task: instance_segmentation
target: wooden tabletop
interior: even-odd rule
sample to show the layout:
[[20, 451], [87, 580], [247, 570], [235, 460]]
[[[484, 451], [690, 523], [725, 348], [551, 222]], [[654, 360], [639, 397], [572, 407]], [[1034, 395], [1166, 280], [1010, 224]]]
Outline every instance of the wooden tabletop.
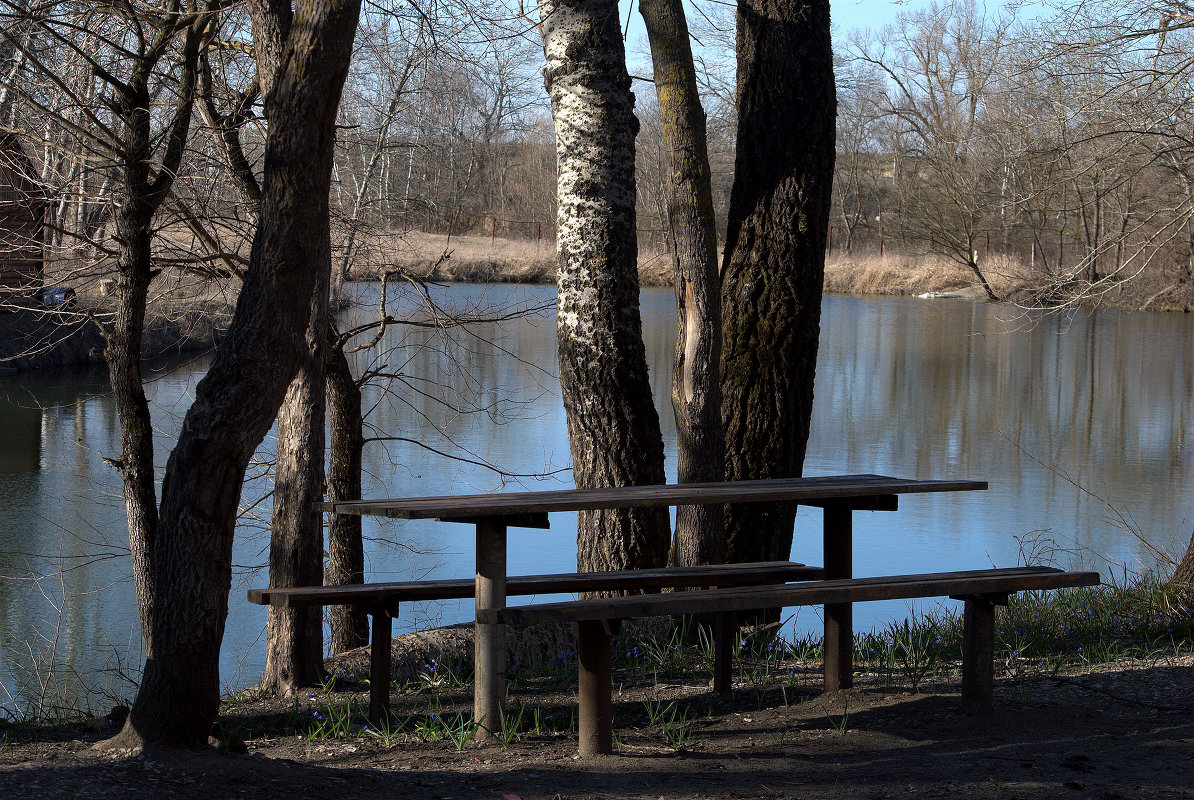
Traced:
[[513, 517], [563, 511], [744, 502], [785, 501], [809, 504], [914, 493], [980, 490], [989, 488], [985, 481], [912, 480], [875, 475], [849, 475], [729, 482], [655, 485], [451, 496], [345, 501], [319, 504], [320, 510], [338, 513], [382, 516], [406, 519], [432, 518], [457, 521], [488, 517]]

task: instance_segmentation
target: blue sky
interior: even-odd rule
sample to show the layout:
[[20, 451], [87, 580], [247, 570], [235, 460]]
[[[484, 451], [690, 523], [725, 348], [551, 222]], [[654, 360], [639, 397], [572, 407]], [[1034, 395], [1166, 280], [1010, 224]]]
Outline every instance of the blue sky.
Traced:
[[929, 0], [830, 0], [831, 17], [835, 25], [843, 31], [861, 27], [879, 28], [892, 22], [897, 14], [903, 11], [913, 11], [929, 5]]

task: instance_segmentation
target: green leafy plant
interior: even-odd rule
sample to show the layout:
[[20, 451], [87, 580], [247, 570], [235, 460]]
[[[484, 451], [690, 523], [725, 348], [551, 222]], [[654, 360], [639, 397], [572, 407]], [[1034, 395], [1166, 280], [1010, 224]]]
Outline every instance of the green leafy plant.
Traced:
[[392, 715], [384, 715], [377, 725], [371, 725], [366, 729], [366, 733], [374, 738], [380, 746], [389, 749], [401, 742], [401, 738], [406, 727], [411, 721], [410, 716], [399, 721]]

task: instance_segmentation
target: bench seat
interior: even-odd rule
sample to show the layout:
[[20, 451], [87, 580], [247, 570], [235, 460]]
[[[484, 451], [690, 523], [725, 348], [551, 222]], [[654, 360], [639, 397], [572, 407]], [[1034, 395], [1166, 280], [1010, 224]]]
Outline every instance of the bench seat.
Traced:
[[[823, 575], [823, 569], [787, 561], [633, 570], [610, 572], [570, 573], [508, 577], [505, 590], [508, 596], [584, 592], [626, 591], [685, 587], [732, 586], [820, 579]], [[256, 604], [287, 608], [333, 605], [356, 605], [366, 609], [387, 608], [398, 602], [469, 598], [475, 595], [474, 579], [441, 579], [383, 583], [285, 588], [252, 589], [248, 591], [248, 600]]]
[[[383, 583], [285, 588], [250, 589], [247, 598], [252, 603], [283, 608], [319, 607], [329, 605], [351, 605], [372, 616], [371, 641], [370, 721], [377, 726], [388, 713], [391, 652], [390, 646], [378, 647], [379, 643], [389, 643], [392, 636], [392, 619], [398, 616], [400, 602], [471, 598], [476, 592], [474, 579], [442, 579]], [[789, 561], [734, 564], [602, 572], [516, 576], [506, 579], [506, 596], [523, 596], [543, 594], [652, 590], [693, 587], [729, 587], [822, 579], [823, 569]], [[728, 660], [727, 652], [718, 657]]]
[[802, 583], [677, 592], [671, 594], [606, 598], [483, 610], [478, 615], [478, 622], [520, 624], [573, 622], [577, 627], [579, 674], [579, 727], [581, 755], [612, 753], [612, 702], [611, 641], [620, 620], [639, 617], [684, 614], [731, 613], [777, 607], [947, 596], [964, 600], [964, 646], [962, 688], [963, 707], [969, 712], [990, 710], [993, 698], [994, 608], [1015, 592], [1097, 585], [1100, 581], [1097, 572], [1069, 572], [1047, 567], [1021, 567], [957, 572], [816, 581]]

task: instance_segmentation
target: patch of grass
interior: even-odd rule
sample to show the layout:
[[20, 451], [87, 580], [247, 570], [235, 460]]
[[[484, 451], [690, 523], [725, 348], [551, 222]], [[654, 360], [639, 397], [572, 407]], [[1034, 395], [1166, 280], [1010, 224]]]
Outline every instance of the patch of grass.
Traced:
[[696, 716], [690, 717], [688, 709], [681, 711], [673, 702], [670, 713], [660, 721], [661, 734], [665, 743], [674, 750], [678, 752], [689, 749], [693, 742], [693, 733], [696, 721]]
[[322, 739], [341, 739], [354, 736], [358, 731], [355, 725], [355, 720], [359, 710], [355, 701], [338, 702], [332, 695], [325, 693], [321, 707], [311, 711], [305, 727], [303, 735], [310, 741]]
[[407, 718], [399, 720], [393, 715], [387, 715], [376, 725], [370, 725], [365, 732], [374, 738], [381, 747], [389, 749], [402, 742], [404, 738], [404, 732], [411, 719]]
[[827, 716], [833, 728], [840, 734], [844, 734], [848, 728], [849, 713], [848, 704], [849, 696], [843, 697], [843, 708], [841, 716], [835, 722], [832, 716], [827, 714]]
[[1149, 575], [1143, 579], [1053, 592], [1025, 592], [1014, 597], [1006, 609], [1000, 609], [996, 621], [996, 658], [1011, 659], [1056, 667], [1059, 659], [1084, 665], [1110, 662], [1121, 658], [1154, 659], [1189, 651], [1194, 644], [1194, 595], [1189, 587], [1171, 587]]
[[660, 724], [666, 717], [670, 711], [673, 715], [675, 711], [675, 702], [668, 702], [666, 703], [662, 700], [646, 700], [644, 704], [649, 725], [655, 725]]
[[473, 681], [473, 670], [471, 664], [465, 663], [461, 660], [452, 660], [445, 662], [437, 660], [430, 663], [425, 663], [416, 675], [416, 681], [419, 688], [435, 690], [442, 689], [464, 689], [471, 688]]

